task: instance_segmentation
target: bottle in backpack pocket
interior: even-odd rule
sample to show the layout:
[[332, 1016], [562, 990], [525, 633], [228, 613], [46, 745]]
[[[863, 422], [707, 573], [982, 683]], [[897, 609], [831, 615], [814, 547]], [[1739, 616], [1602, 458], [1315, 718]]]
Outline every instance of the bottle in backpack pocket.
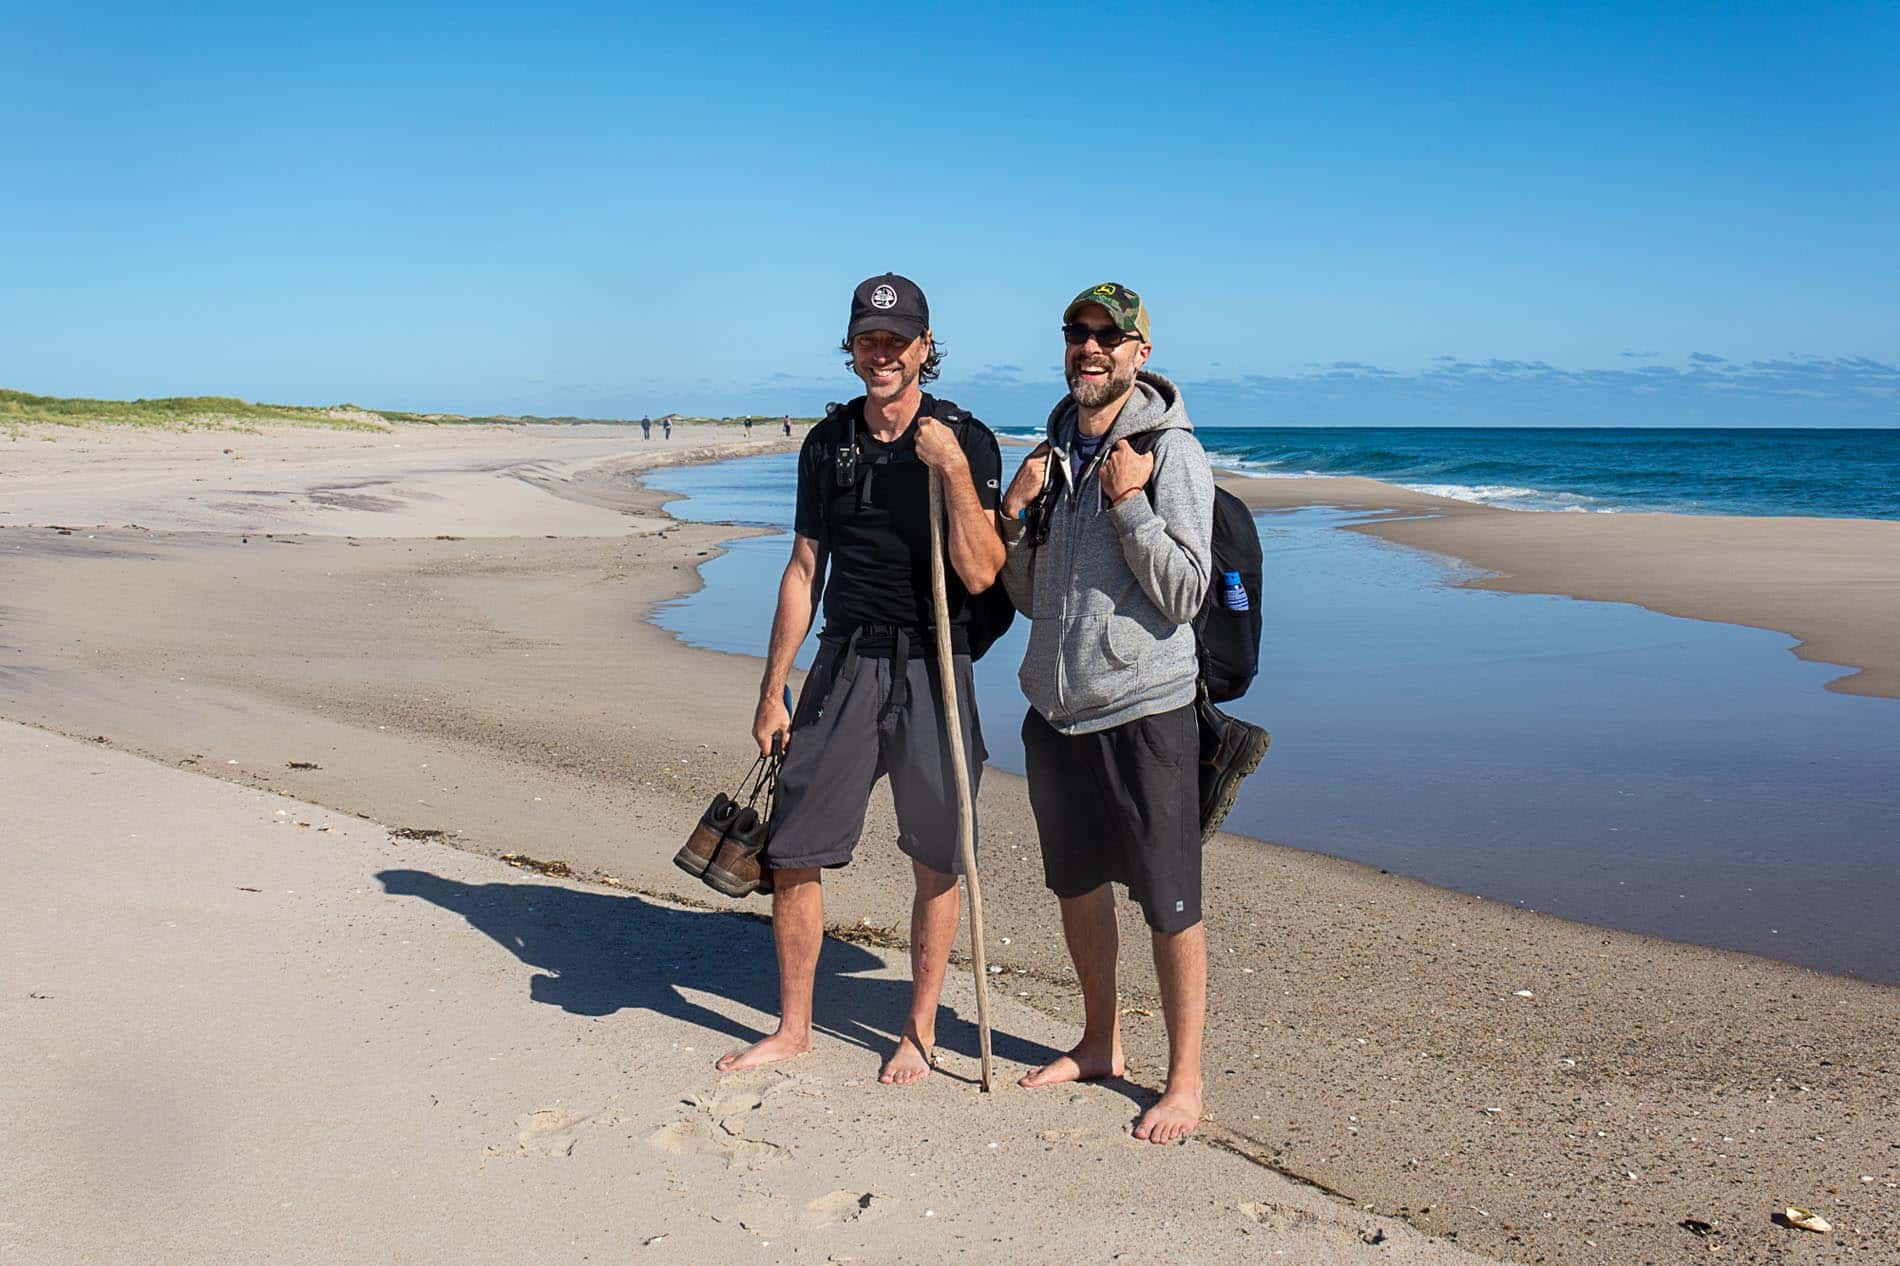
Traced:
[[1245, 612], [1250, 610], [1251, 603], [1239, 571], [1228, 570], [1221, 574], [1221, 600], [1225, 609], [1234, 612]]

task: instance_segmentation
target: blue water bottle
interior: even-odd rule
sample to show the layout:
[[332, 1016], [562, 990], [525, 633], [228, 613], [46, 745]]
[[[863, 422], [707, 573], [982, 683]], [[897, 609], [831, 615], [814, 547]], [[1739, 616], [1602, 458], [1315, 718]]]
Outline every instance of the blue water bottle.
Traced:
[[1250, 610], [1250, 600], [1239, 573], [1231, 570], [1222, 572], [1222, 601], [1227, 610], [1237, 612], [1244, 612]]

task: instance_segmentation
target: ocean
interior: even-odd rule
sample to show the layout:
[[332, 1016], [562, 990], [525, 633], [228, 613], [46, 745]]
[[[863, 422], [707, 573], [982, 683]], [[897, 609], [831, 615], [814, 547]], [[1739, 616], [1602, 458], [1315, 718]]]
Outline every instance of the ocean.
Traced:
[[[1204, 427], [1198, 433], [1218, 466], [1261, 476], [1358, 475], [1462, 500], [1521, 510], [1592, 512], [1665, 511], [1674, 513], [1900, 519], [1900, 429], [1658, 429]], [[1010, 431], [1021, 438], [1040, 438], [1038, 433]]]

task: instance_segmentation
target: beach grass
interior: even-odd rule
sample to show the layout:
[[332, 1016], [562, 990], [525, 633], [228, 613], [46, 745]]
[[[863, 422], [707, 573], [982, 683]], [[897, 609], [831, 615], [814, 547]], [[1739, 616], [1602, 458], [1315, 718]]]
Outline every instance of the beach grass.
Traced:
[[[633, 420], [566, 416], [504, 415], [473, 416], [364, 408], [353, 403], [325, 406], [255, 403], [229, 396], [188, 396], [123, 401], [45, 396], [0, 387], [0, 433], [17, 440], [29, 426], [92, 427], [129, 427], [176, 431], [202, 430], [252, 432], [265, 425], [287, 425], [342, 430], [377, 431], [400, 425], [632, 424]], [[673, 414], [674, 425], [740, 423], [742, 418], [684, 417]], [[754, 415], [761, 423], [778, 420]], [[815, 419], [794, 418], [801, 425]]]
[[322, 407], [254, 403], [233, 397], [217, 396], [176, 397], [123, 401], [43, 396], [0, 388], [0, 427], [17, 436], [29, 425], [45, 425], [71, 427], [120, 426], [178, 431], [195, 430], [253, 430], [263, 425], [293, 425], [350, 430], [384, 430], [395, 420], [377, 411], [359, 409], [353, 405]]
[[348, 430], [385, 430], [396, 424], [433, 425], [576, 423], [617, 420], [526, 416], [474, 416], [367, 408], [350, 402], [329, 406], [317, 406], [256, 403], [229, 396], [170, 397], [124, 401], [44, 396], [0, 388], [0, 427], [18, 429], [28, 425], [138, 427], [169, 430], [253, 430], [263, 425], [292, 425]]

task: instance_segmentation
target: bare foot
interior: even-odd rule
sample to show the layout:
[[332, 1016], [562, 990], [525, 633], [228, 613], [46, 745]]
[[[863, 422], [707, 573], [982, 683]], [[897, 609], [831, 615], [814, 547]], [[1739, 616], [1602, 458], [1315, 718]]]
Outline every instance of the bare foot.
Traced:
[[1125, 1068], [1122, 1049], [1118, 1037], [1106, 1053], [1082, 1044], [1047, 1064], [1032, 1071], [1019, 1080], [1018, 1085], [1026, 1088], [1121, 1076]]
[[1159, 1144], [1175, 1143], [1185, 1140], [1196, 1128], [1202, 1116], [1202, 1100], [1198, 1089], [1176, 1089], [1170, 1085], [1158, 1102], [1143, 1114], [1133, 1131], [1136, 1138]]
[[723, 1073], [730, 1073], [790, 1059], [809, 1052], [811, 1048], [809, 1032], [791, 1033], [781, 1030], [748, 1047], [727, 1053], [716, 1061], [716, 1069]]
[[934, 1066], [934, 1053], [930, 1047], [913, 1034], [907, 1032], [901, 1039], [896, 1049], [883, 1066], [879, 1078], [880, 1083], [890, 1085], [907, 1085], [926, 1078]]

